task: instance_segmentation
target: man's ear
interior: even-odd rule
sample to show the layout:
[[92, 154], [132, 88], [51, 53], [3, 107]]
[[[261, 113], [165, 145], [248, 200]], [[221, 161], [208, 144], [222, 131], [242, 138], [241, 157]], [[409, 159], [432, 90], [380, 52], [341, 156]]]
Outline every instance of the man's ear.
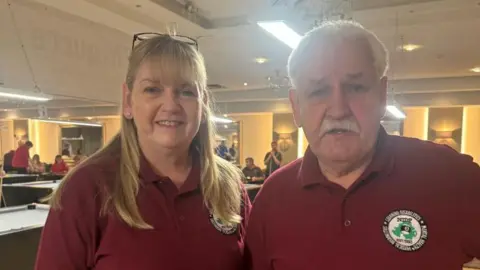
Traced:
[[299, 94], [297, 90], [293, 88], [289, 90], [289, 98], [291, 105], [293, 113], [295, 123], [298, 128], [302, 127], [300, 106], [299, 101]]
[[133, 117], [132, 112], [132, 99], [131, 95], [132, 95], [131, 91], [128, 87], [126, 83], [123, 83], [122, 88], [122, 114], [123, 114], [125, 118], [130, 119]]

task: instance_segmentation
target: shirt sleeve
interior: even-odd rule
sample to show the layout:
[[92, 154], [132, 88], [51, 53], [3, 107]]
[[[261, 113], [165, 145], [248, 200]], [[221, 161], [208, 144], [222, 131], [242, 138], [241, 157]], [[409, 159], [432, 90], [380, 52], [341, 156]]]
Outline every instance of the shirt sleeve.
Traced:
[[463, 177], [459, 182], [460, 188], [460, 192], [458, 192], [460, 204], [459, 217], [464, 220], [460, 224], [464, 227], [459, 231], [463, 232], [462, 248], [468, 257], [473, 258], [480, 258], [480, 232], [479, 234], [480, 226], [480, 168], [477, 164], [473, 162], [471, 157], [468, 157], [468, 161], [466, 166], [461, 166], [462, 171], [460, 173]]
[[91, 269], [94, 265], [94, 258], [96, 250], [97, 228], [98, 209], [97, 205], [99, 200], [94, 175], [86, 171], [87, 168], [81, 168], [70, 177], [61, 191], [61, 209], [51, 209], [42, 232], [35, 269], [38, 270], [84, 270]]
[[255, 200], [254, 206], [252, 209], [247, 227], [246, 240], [245, 256], [247, 263], [247, 270], [271, 270], [268, 259], [269, 258], [266, 247], [265, 236], [265, 229], [264, 222], [266, 210], [266, 202], [261, 195], [262, 192], [260, 191]]
[[283, 158], [281, 153], [280, 152], [276, 152], [278, 153], [277, 159], [281, 162]]

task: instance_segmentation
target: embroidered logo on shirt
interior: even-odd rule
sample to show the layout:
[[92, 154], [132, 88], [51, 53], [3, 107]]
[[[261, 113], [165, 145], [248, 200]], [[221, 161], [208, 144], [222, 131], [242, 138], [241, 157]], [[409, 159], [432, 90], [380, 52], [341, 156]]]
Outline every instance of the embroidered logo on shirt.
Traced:
[[238, 225], [236, 224], [225, 224], [218, 218], [217, 218], [212, 214], [210, 214], [210, 221], [214, 227], [216, 229], [225, 235], [231, 235], [235, 233], [236, 233]]
[[426, 242], [428, 238], [428, 230], [427, 225], [423, 219], [418, 213], [408, 210], [398, 210], [390, 213], [385, 219], [383, 225], [383, 232], [388, 242], [398, 249], [402, 251], [410, 252], [419, 250]]

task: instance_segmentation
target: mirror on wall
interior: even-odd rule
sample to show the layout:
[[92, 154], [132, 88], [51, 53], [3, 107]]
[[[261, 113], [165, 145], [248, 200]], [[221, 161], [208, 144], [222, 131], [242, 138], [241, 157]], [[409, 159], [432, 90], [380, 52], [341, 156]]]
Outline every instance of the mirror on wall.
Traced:
[[62, 127], [61, 130], [62, 149], [61, 150], [62, 155], [68, 151], [69, 156], [74, 156], [78, 154], [89, 156], [95, 152], [102, 147], [103, 143], [103, 132], [102, 127]]
[[235, 164], [240, 164], [239, 155], [240, 144], [239, 135], [239, 122], [234, 122], [226, 124], [217, 124], [216, 149], [216, 154], [230, 161]]

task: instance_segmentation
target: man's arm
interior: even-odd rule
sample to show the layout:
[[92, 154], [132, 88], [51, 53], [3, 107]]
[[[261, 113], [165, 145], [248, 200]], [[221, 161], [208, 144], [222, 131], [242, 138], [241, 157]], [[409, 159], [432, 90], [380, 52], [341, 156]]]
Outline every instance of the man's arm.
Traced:
[[467, 256], [480, 259], [480, 182], [480, 168], [477, 164], [473, 162], [471, 157], [463, 157], [470, 159], [465, 163], [468, 165], [459, 167], [459, 172], [463, 179], [458, 183], [460, 186], [459, 198], [460, 203], [459, 210], [459, 218], [463, 218], [463, 222], [459, 223], [464, 227], [460, 230], [463, 234], [462, 243], [462, 248]]
[[272, 157], [271, 153], [269, 152], [265, 155], [264, 160], [264, 164], [267, 165], [268, 165], [269, 162]]
[[263, 172], [258, 166], [255, 170], [255, 176], [253, 180], [256, 181], [263, 181], [265, 177], [264, 176]]
[[276, 152], [278, 153], [278, 158], [277, 155], [272, 155], [273, 158], [275, 163], [279, 166], [280, 166], [282, 160], [282, 156], [280, 152]]

